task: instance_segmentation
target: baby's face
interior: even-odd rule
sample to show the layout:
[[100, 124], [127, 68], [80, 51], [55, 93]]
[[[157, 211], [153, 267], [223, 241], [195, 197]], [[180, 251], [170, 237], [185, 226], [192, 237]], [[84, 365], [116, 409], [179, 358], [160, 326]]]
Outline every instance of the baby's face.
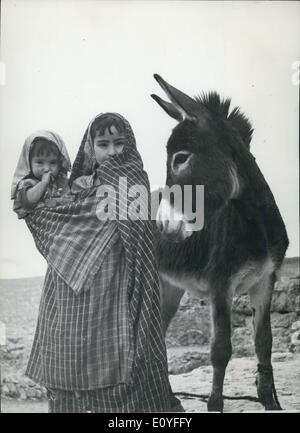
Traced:
[[111, 126], [110, 131], [107, 129], [105, 130], [104, 135], [99, 135], [99, 133], [96, 133], [93, 143], [94, 147], [95, 156], [97, 161], [99, 165], [106, 160], [111, 156], [121, 153], [124, 147], [126, 141], [126, 137], [123, 133], [119, 133], [115, 126]]
[[33, 175], [38, 179], [41, 180], [43, 174], [47, 172], [51, 172], [52, 175], [55, 179], [59, 173], [60, 165], [59, 159], [57, 155], [53, 153], [48, 153], [50, 154], [42, 154], [37, 156], [33, 155], [31, 161], [31, 167]]

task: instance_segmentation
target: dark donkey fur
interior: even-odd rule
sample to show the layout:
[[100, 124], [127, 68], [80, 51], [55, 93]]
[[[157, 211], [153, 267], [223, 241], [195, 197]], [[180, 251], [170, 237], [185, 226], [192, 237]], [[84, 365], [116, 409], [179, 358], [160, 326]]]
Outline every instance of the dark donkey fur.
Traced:
[[187, 231], [184, 211], [180, 223], [163, 219], [160, 206], [158, 210], [157, 224], [160, 231], [158, 235], [158, 259], [162, 284], [163, 318], [166, 330], [177, 309], [185, 289], [190, 290], [200, 296], [206, 290], [211, 297], [213, 332], [211, 347], [211, 360], [213, 367], [213, 383], [207, 409], [223, 411], [223, 385], [226, 367], [232, 354], [231, 337], [231, 304], [234, 293], [249, 293], [253, 316], [255, 348], [258, 360], [257, 387], [259, 399], [267, 410], [281, 409], [276, 394], [271, 363], [272, 337], [270, 318], [270, 307], [273, 288], [276, 280], [276, 271], [282, 263], [288, 244], [286, 230], [273, 196], [250, 151], [250, 143], [253, 130], [249, 122], [237, 107], [230, 112], [230, 99], [222, 101], [216, 92], [199, 98], [193, 99], [168, 84], [159, 75], [154, 76], [172, 102], [167, 102], [155, 95], [151, 95], [167, 113], [178, 121], [167, 143], [167, 185], [205, 185], [205, 220], [203, 229], [191, 233]]

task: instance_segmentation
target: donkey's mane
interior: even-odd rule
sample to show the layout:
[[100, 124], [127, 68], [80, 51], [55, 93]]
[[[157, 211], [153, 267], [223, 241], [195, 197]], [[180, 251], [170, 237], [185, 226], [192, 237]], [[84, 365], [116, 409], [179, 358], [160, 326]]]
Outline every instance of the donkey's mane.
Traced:
[[240, 135], [245, 145], [249, 150], [252, 136], [253, 130], [252, 126], [248, 118], [240, 111], [239, 107], [235, 107], [234, 109], [230, 111], [231, 98], [221, 99], [219, 94], [213, 90], [213, 92], [203, 93], [199, 96], [195, 98], [196, 101], [207, 109], [213, 117], [228, 121], [232, 127], [236, 129]]

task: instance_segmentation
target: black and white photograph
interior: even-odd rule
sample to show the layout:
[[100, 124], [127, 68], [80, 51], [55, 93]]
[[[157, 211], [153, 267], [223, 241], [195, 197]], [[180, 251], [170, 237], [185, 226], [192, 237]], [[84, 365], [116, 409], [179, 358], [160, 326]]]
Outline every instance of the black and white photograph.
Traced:
[[0, 87], [0, 241], [0, 359], [1, 413], [107, 413], [104, 425], [111, 430], [193, 429], [193, 417], [206, 413], [300, 413], [300, 281], [299, 258], [299, 149], [300, 1], [68, 0], [1, 0]]

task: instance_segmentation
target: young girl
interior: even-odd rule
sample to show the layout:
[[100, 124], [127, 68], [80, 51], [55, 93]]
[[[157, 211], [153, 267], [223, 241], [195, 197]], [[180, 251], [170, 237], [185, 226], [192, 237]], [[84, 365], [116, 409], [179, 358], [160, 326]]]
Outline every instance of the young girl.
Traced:
[[70, 169], [71, 165], [68, 153], [64, 143], [58, 134], [44, 130], [35, 132], [26, 139], [14, 175], [11, 194], [11, 198], [14, 199], [14, 211], [18, 214], [19, 218], [23, 218], [27, 215], [34, 209], [43, 206], [54, 206], [61, 201], [61, 197], [69, 190], [67, 174]]
[[[160, 412], [169, 410], [169, 387], [165, 344], [161, 325], [159, 285], [155, 257], [152, 220], [139, 220], [101, 221], [97, 218], [96, 211], [99, 200], [97, 196], [97, 186], [105, 184], [117, 188], [119, 177], [127, 177], [129, 187], [135, 184], [144, 185], [150, 195], [148, 179], [136, 148], [134, 135], [129, 124], [122, 116], [115, 114], [104, 114], [96, 117], [90, 124], [85, 134], [73, 167], [71, 176], [72, 190], [77, 193], [77, 201], [66, 206], [39, 210], [36, 219], [34, 213], [27, 217], [26, 222], [38, 240], [39, 245], [49, 263], [42, 296], [36, 333], [26, 373], [30, 378], [46, 387], [48, 391], [50, 412]], [[50, 248], [44, 247], [45, 240], [54, 231]]]
[[[110, 157], [122, 153], [124, 146], [135, 148], [134, 137], [126, 137], [125, 124], [120, 115], [107, 113], [96, 117], [91, 123], [88, 128], [85, 140], [85, 146], [81, 172], [85, 172], [86, 174], [75, 178], [77, 172], [78, 175], [78, 166], [80, 157], [78, 156], [73, 168], [71, 176], [72, 188], [72, 192], [78, 192], [85, 189], [100, 185], [100, 181], [97, 170], [102, 163]], [[130, 142], [126, 142], [129, 138]]]

